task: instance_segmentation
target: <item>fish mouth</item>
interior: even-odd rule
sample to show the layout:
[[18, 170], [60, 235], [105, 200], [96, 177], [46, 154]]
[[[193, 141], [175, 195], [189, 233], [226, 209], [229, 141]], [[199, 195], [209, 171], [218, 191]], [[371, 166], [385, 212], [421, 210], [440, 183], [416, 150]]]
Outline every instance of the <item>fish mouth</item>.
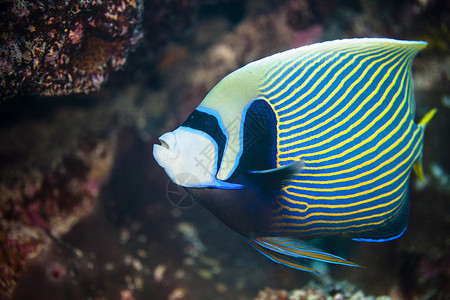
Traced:
[[169, 149], [169, 147], [168, 143], [163, 140], [164, 139], [159, 138], [160, 145], [165, 148], [168, 149]]
[[176, 146], [176, 138], [174, 133], [172, 132], [168, 132], [159, 137], [159, 139], [160, 145], [156, 145], [158, 146], [172, 151], [175, 150]]
[[169, 155], [170, 151], [170, 150], [161, 144], [154, 144], [153, 147], [153, 156], [158, 164], [164, 169], [167, 164], [167, 159]]
[[172, 132], [168, 132], [163, 135], [158, 139], [160, 143], [155, 143], [153, 146], [153, 155], [157, 161], [163, 168], [168, 162], [177, 158], [179, 154], [179, 149], [177, 151], [175, 134]]

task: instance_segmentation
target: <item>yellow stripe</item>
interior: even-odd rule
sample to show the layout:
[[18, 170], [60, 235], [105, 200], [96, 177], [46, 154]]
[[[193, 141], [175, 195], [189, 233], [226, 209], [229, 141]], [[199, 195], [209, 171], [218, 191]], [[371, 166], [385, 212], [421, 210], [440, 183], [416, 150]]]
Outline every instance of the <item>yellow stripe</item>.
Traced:
[[[354, 161], [377, 150], [379, 146], [385, 143], [389, 138], [389, 136], [386, 136], [379, 140], [375, 146], [359, 154], [339, 163], [321, 166], [313, 167], [306, 166], [311, 163], [319, 163], [331, 160], [342, 157], [353, 151], [363, 146], [372, 141], [394, 121], [397, 117], [407, 102], [406, 100], [409, 98], [409, 94], [405, 93], [404, 99], [398, 107], [393, 116], [378, 129], [369, 137], [354, 147], [343, 151], [338, 154], [321, 159], [317, 160], [305, 160], [305, 165], [304, 170], [312, 169], [316, 170], [321, 169], [327, 169], [336, 167], [344, 165]], [[410, 107], [408, 104], [408, 109], [406, 113], [400, 121], [399, 124], [403, 124], [409, 116], [410, 112]], [[354, 137], [356, 138], [366, 132], [369, 128], [365, 128], [362, 130], [357, 132]], [[395, 102], [391, 102], [388, 106], [389, 111]], [[377, 117], [374, 121], [378, 121], [381, 117]], [[403, 136], [407, 133], [405, 132], [399, 140], [403, 139]], [[346, 143], [345, 141], [338, 144], [341, 145]], [[312, 176], [316, 176], [316, 174], [308, 174]], [[410, 127], [414, 124], [410, 123]]]
[[[293, 253], [303, 257], [305, 256], [313, 259], [317, 259], [326, 261], [330, 262], [331, 261], [338, 263], [350, 264], [357, 266], [357, 265], [349, 262], [345, 260], [331, 255], [326, 253], [319, 249], [309, 248], [306, 249], [293, 243], [289, 243], [281, 240], [282, 241], [274, 240], [270, 238], [260, 238], [261, 242], [275, 249], [280, 248], [284, 251]], [[277, 250], [272, 250], [275, 251]]]
[[[286, 132], [306, 126], [328, 114], [345, 99], [348, 95], [361, 80], [365, 79], [364, 77], [371, 67], [367, 67], [364, 73], [357, 81], [353, 82], [350, 88], [325, 111], [307, 121], [300, 124], [284, 130], [280, 129], [280, 132]], [[357, 94], [353, 98], [349, 100], [347, 104], [338, 114], [339, 116], [345, 111], [352, 106], [362, 93], [366, 91], [368, 87], [380, 72], [382, 68], [400, 56], [400, 54], [382, 64], [366, 83], [363, 88], [359, 90]], [[280, 139], [281, 140], [287, 140], [316, 130], [334, 120], [334, 118], [329, 118], [312, 128], [302, 131]], [[353, 112], [353, 115], [361, 109], [365, 104], [371, 100], [378, 91], [379, 87], [385, 82], [381, 79], [375, 90], [359, 105], [359, 109], [355, 112]], [[303, 117], [303, 115], [292, 120], [281, 122], [280, 125], [297, 122], [298, 124]], [[327, 101], [337, 93], [340, 88], [346, 83], [343, 81], [339, 86], [325, 101]], [[329, 128], [326, 132], [315, 136], [321, 136], [337, 127], [344, 122], [344, 120], [339, 123]], [[292, 142], [288, 144], [280, 145], [280, 147], [288, 147], [297, 143], [298, 142]], [[400, 62], [400, 61], [389, 69], [389, 74]], [[312, 139], [312, 137], [301, 140], [301, 142], [307, 141]], [[379, 61], [374, 61], [373, 64], [374, 64]], [[391, 82], [391, 87], [394, 85]], [[309, 116], [309, 113], [304, 114]]]
[[[301, 86], [300, 84], [300, 89], [307, 85], [312, 78], [329, 62], [340, 56], [340, 54], [338, 53], [323, 62], [321, 57], [317, 58], [314, 62], [308, 64], [296, 78], [291, 84], [297, 83], [310, 69], [314, 68], [314, 70], [305, 80]], [[275, 90], [279, 89], [282, 84], [283, 84], [292, 77], [292, 73], [298, 71], [305, 64], [302, 64], [295, 68], [289, 75], [285, 76], [281, 73], [277, 78], [283, 77], [284, 79], [274, 86], [273, 86], [271, 90], [263, 93], [266, 95], [268, 95]], [[269, 101], [271, 101], [278, 98], [279, 95], [287, 89], [285, 88], [284, 90], [277, 93], [276, 95], [269, 97]], [[278, 106], [289, 99], [284, 97], [284, 100], [277, 101], [276, 106]]]
[[[379, 105], [377, 104], [366, 112], [363, 118], [360, 119], [345, 130], [322, 142], [317, 143], [317, 144], [313, 146], [319, 146], [339, 137], [344, 134], [350, 132], [355, 126], [359, 125], [366, 116], [368, 114], [372, 113]], [[347, 145], [348, 143], [347, 141], [343, 141], [335, 145], [324, 150], [313, 153], [304, 153], [300, 156], [303, 158], [314, 155], [325, 154], [331, 151]], [[376, 117], [374, 121], [369, 124], [374, 125], [379, 119], [385, 115], [389, 108], [386, 108], [383, 113]], [[355, 138], [359, 136], [369, 130], [373, 126], [368, 126], [354, 135]], [[386, 137], [389, 138], [396, 132], [397, 132], [400, 126], [396, 126], [396, 131], [393, 131]], [[350, 151], [350, 152], [354, 151], [360, 147], [357, 145], [346, 150]], [[295, 152], [302, 150], [306, 148], [312, 148], [310, 147], [301, 148], [295, 149]], [[291, 160], [289, 158], [280, 158], [280, 162], [281, 161]], [[330, 174], [340, 174], [343, 172], [335, 172]], [[396, 99], [400, 90], [396, 93], [395, 97]], [[387, 89], [385, 93], [390, 92]], [[294, 152], [292, 151], [286, 151], [289, 152]]]
[[[316, 180], [318, 181], [292, 179], [290, 182], [304, 183], [321, 184], [328, 184], [335, 183], [344, 182], [360, 178], [373, 173], [380, 169], [384, 166], [390, 163], [408, 150], [413, 140], [417, 134], [421, 130], [418, 128], [414, 133], [412, 138], [405, 147], [402, 148], [401, 152], [397, 152], [395, 155], [384, 161], [369, 171], [363, 172], [357, 175], [350, 177], [342, 178], [334, 180]], [[393, 149], [403, 140], [397, 138], [396, 142], [373, 158], [364, 162], [364, 163], [354, 167], [337, 172], [335, 172], [316, 174], [300, 173], [299, 175], [300, 177], [307, 176], [322, 177], [326, 177], [334, 175], [339, 175], [352, 172], [356, 170], [371, 164], [377, 160], [381, 160], [381, 157], [389, 152]], [[301, 188], [305, 190], [330, 191], [333, 191], [349, 189], [353, 187], [358, 187], [364, 185], [361, 183], [359, 184], [346, 187], [348, 188], [324, 189], [315, 189]], [[384, 173], [368, 181], [364, 181], [364, 183], [370, 183], [375, 181], [378, 179], [394, 172], [398, 169], [399, 165], [397, 165], [397, 168]], [[402, 137], [403, 139], [409, 132], [413, 124], [412, 120], [409, 127], [408, 131], [405, 131]], [[388, 135], [391, 136], [392, 134]]]
[[[318, 188], [298, 187], [290, 185], [285, 186], [286, 192], [291, 195], [298, 195], [298, 194], [288, 191], [289, 188], [297, 190], [318, 191], [332, 192], [333, 191], [342, 191], [349, 190], [363, 186], [374, 182], [390, 174], [394, 173], [401, 167], [405, 166], [408, 160], [412, 157], [413, 153], [417, 147], [421, 143], [419, 138], [415, 145], [413, 150], [406, 159], [405, 159], [399, 164], [397, 164], [397, 167], [390, 170], [370, 180], [365, 181], [354, 185], [342, 187], [333, 188], [325, 189]], [[408, 150], [417, 133], [421, 133], [421, 129], [417, 129], [414, 133], [412, 138], [407, 145], [408, 146], [402, 148], [401, 152], [398, 152], [392, 157], [389, 160], [385, 161], [373, 169], [369, 171], [350, 177], [343, 178], [339, 179], [326, 181], [322, 180], [318, 181], [310, 181], [292, 180], [291, 182], [309, 183], [316, 184], [328, 184], [332, 183], [345, 182], [351, 180], [357, 179], [370, 174], [374, 172], [393, 161]], [[330, 175], [337, 175], [356, 170], [359, 167], [355, 167], [348, 170], [344, 170], [347, 172], [339, 172], [327, 173]], [[367, 191], [368, 194], [373, 189]]]
[[304, 266], [293, 260], [289, 259], [283, 255], [279, 253], [278, 252], [276, 257], [274, 254], [277, 253], [272, 251], [274, 250], [269, 250], [265, 248], [264, 248], [255, 242], [250, 239], [248, 239], [249, 243], [258, 250], [263, 253], [269, 257], [273, 260], [279, 263], [284, 264], [290, 267], [312, 272], [317, 273], [317, 271], [311, 268]]
[[[338, 52], [324, 61], [322, 56], [323, 54], [319, 57], [312, 63], [307, 67], [297, 76], [293, 79], [293, 74], [302, 68], [304, 64], [298, 66], [288, 74], [285, 76], [283, 74], [283, 80], [278, 83], [277, 85], [273, 86], [271, 90], [264, 93], [267, 95], [278, 89], [289, 80], [291, 81], [284, 89], [280, 91], [275, 95], [270, 98], [272, 99], [277, 99], [280, 95], [284, 93], [301, 79], [303, 80], [303, 76], [308, 70], [312, 68], [316, 65], [319, 65], [320, 67], [315, 69], [312, 74], [309, 75], [304, 81], [300, 88], [304, 87], [314, 76], [318, 72], [323, 68], [325, 68], [328, 63], [332, 61], [337, 57], [340, 57], [339, 62], [340, 62], [345, 58], [355, 53], [359, 53], [360, 51], [359, 49], [355, 49], [355, 51], [350, 52], [341, 57], [341, 55], [343, 54]], [[283, 103], [287, 100], [285, 97], [285, 100], [281, 100], [277, 102], [277, 106]], [[331, 72], [330, 69], [327, 73]], [[323, 78], [326, 75], [322, 75]], [[332, 65], [330, 68], [334, 67]]]
[[[295, 57], [287, 61], [278, 61], [276, 65], [272, 68], [271, 68], [264, 74], [262, 78], [271, 78], [270, 81], [266, 81], [266, 83], [262, 84], [259, 89], [261, 91], [266, 89], [270, 86], [291, 67], [297, 64], [302, 59], [299, 57]], [[320, 53], [319, 53], [306, 60], [299, 66], [302, 66], [309, 62], [313, 59], [322, 54]], [[275, 74], [279, 74], [277, 76], [273, 75]]]
[[[323, 230], [328, 230], [333, 231], [338, 230], [342, 230], [350, 228], [358, 228], [371, 226], [380, 224], [388, 221], [392, 219], [397, 216], [405, 202], [403, 198], [403, 201], [399, 201], [399, 204], [392, 209], [385, 213], [376, 214], [348, 220], [342, 220], [330, 221], [320, 220], [312, 221], [304, 223], [297, 224], [293, 223], [274, 223], [273, 225], [278, 227], [299, 227], [306, 226], [312, 224], [319, 223], [334, 224], [345, 223], [363, 220], [372, 218], [381, 217], [396, 210], [398, 211], [388, 218], [382, 219], [382, 220], [369, 223], [357, 224], [350, 225], [346, 226], [342, 226], [320, 227], [315, 227], [308, 229], [301, 230], [297, 229], [292, 229], [286, 228], [278, 230], [274, 230], [274, 232], [287, 232], [292, 231], [298, 233], [303, 232], [301, 233], [307, 232]], [[401, 195], [405, 196], [404, 193]]]
[[[411, 166], [420, 154], [420, 150], [412, 161], [406, 169], [393, 179], [375, 188], [362, 192], [357, 193], [350, 195], [332, 196], [334, 197], [321, 196], [321, 197], [299, 194], [294, 192], [288, 191], [289, 188], [297, 190], [301, 190], [304, 188], [299, 188], [288, 186], [282, 189], [288, 194], [297, 197], [301, 197], [310, 199], [323, 200], [349, 199], [371, 193], [377, 190], [389, 185], [393, 183], [410, 171]], [[309, 207], [318, 207], [337, 208], [341, 208], [354, 206], [367, 203], [384, 197], [388, 196], [398, 190], [400, 186], [404, 184], [408, 178], [408, 176], [406, 176], [402, 183], [399, 186], [399, 187], [390, 192], [377, 196], [373, 198], [361, 201], [348, 204], [338, 205], [339, 204], [331, 205], [318, 205], [308, 204]], [[281, 197], [290, 203], [304, 205], [304, 202], [295, 200], [289, 199], [283, 196], [279, 196]], [[420, 143], [420, 139], [419, 139], [410, 155], [409, 155], [407, 159], [403, 160], [402, 165], [405, 164], [405, 161], [409, 160], [417, 147]], [[298, 209], [300, 211], [306, 211]]]
[[[279, 75], [271, 79], [269, 83], [264, 83], [264, 85], [260, 86], [260, 90], [264, 90], [274, 83], [278, 79], [281, 77], [286, 78], [283, 81], [283, 83], [293, 75], [296, 72], [300, 69], [305, 65], [310, 64], [299, 76], [295, 76], [300, 79], [305, 73], [305, 72], [311, 68], [316, 64], [321, 64], [325, 63], [321, 61], [323, 56], [330, 52], [341, 48], [341, 46], [334, 46], [336, 47], [331, 47], [325, 52], [321, 51], [317, 51], [317, 53], [306, 59], [301, 55], [306, 53], [295, 53], [296, 57], [293, 59], [292, 63], [289, 61], [287, 66], [285, 61], [282, 62], [281, 65], [271, 72], [268, 76], [272, 77], [275, 73], [279, 73]], [[291, 71], [289, 75], [285, 75], [286, 70], [293, 66], [301, 61], [301, 63], [292, 71]], [[265, 94], [270, 94], [281, 85], [272, 86], [271, 90], [265, 91]], [[355, 50], [358, 47], [354, 47]], [[334, 55], [334, 57], [338, 55]], [[282, 71], [278, 70], [282, 69]], [[263, 76], [267, 76], [266, 74]]]
[[[341, 258], [333, 256], [319, 249], [311, 247], [306, 248], [295, 244], [286, 242], [282, 240], [272, 239], [274, 238], [255, 238], [258, 242], [263, 244], [269, 249], [275, 253], [279, 253], [282, 256], [287, 256], [289, 255], [295, 257], [294, 255], [298, 255], [304, 258], [317, 259], [332, 262], [352, 265], [357, 266], [356, 264], [349, 262]], [[280, 253], [281, 251], [293, 254]]]
[[[362, 143], [354, 146], [355, 147], [348, 148], [339, 154], [334, 156], [330, 156], [329, 158], [320, 160], [321, 161], [325, 161], [337, 157], [342, 156], [342, 153], [347, 153], [354, 152], [358, 149], [363, 145], [374, 139], [380, 133], [380, 129], [366, 139], [369, 140]], [[301, 155], [303, 159], [307, 157], [315, 155], [324, 154], [336, 149], [346, 146], [349, 143], [345, 140], [337, 144], [324, 150], [313, 153], [305, 153]], [[402, 119], [397, 125], [395, 129], [391, 131], [389, 135], [385, 136], [382, 140], [383, 141], [390, 139], [392, 135], [399, 131], [399, 130], [408, 117], [409, 111], [409, 105], [408, 110]], [[391, 110], [394, 101], [392, 101], [388, 107], [369, 124], [375, 125], [386, 113]], [[381, 144], [379, 141], [375, 146], [369, 149], [350, 160], [350, 162], [358, 158], [373, 152], [377, 150], [377, 149]], [[356, 132], [353, 138], [357, 138], [369, 130], [374, 126], [366, 126], [361, 130]], [[393, 121], [398, 114], [400, 110], [398, 108], [396, 114], [386, 123], [381, 128], [385, 127]], [[327, 176], [326, 174], [322, 175], [316, 174], [301, 173], [305, 175], [307, 174], [313, 176]], [[280, 161], [285, 161], [293, 159], [287, 156], [286, 158], [280, 158]], [[407, 134], [414, 123], [411, 121], [408, 130]], [[402, 108], [406, 102], [405, 103], [406, 94], [401, 106]], [[394, 97], [396, 99], [400, 91], [399, 90]], [[310, 167], [305, 167], [305, 169], [317, 169]], [[344, 133], [351, 130], [353, 128], [348, 128]], [[340, 174], [341, 172], [330, 173], [333, 174]], [[401, 141], [400, 139], [395, 143], [397, 144]], [[322, 168], [328, 168], [332, 166], [327, 166]], [[405, 132], [402, 136], [402, 139], [405, 135]], [[340, 164], [346, 164], [346, 161]], [[367, 112], [371, 113], [371, 109]], [[378, 107], [374, 107], [375, 110]], [[336, 137], [341, 134], [337, 134]], [[350, 169], [354, 171], [354, 168]], [[305, 159], [305, 163], [307, 162]], [[320, 143], [316, 144], [319, 145]], [[403, 79], [402, 82], [403, 85]]]
[[[339, 213], [318, 212], [310, 213], [304, 216], [300, 216], [288, 215], [284, 214], [275, 216], [273, 220], [291, 219], [296, 220], [305, 220], [311, 217], [318, 216], [347, 216], [361, 213], [389, 206], [396, 202], [404, 196], [404, 192], [392, 200], [388, 202], [365, 208], [349, 212]], [[285, 205], [281, 204], [284, 210], [291, 211], [297, 211], [297, 210]], [[303, 222], [299, 224], [301, 225], [307, 224]]]
[[[352, 76], [357, 72], [363, 63], [375, 57], [381, 57], [380, 59], [376, 60], [369, 65], [362, 74], [351, 86], [342, 97], [335, 102], [333, 108], [341, 102], [355, 85], [359, 83], [374, 64], [387, 59], [387, 56], [385, 52], [376, 52], [380, 49], [375, 49], [374, 51], [354, 56], [352, 60], [339, 69], [328, 83], [309, 101], [293, 110], [283, 114], [283, 117], [287, 117], [293, 115], [306, 108], [310, 108], [305, 114], [295, 119], [283, 122], [280, 124], [288, 124], [295, 120], [300, 120], [305, 118], [316, 111], [323, 106], [328, 103], [349, 79]], [[341, 82], [337, 88], [333, 88], [333, 91], [325, 99], [321, 100], [319, 105], [312, 107], [312, 103], [318, 100], [335, 82], [338, 76], [343, 72], [348, 69], [348, 66], [352, 64], [358, 57], [367, 55], [368, 54], [372, 54], [372, 55], [361, 60], [358, 64]], [[305, 97], [312, 93], [316, 86], [322, 82], [324, 76], [333, 71], [330, 66], [330, 68], [327, 73], [323, 75], [307, 93], [301, 95], [297, 100], [282, 108], [279, 112], [280, 113], [297, 104]], [[285, 98], [290, 99], [297, 93], [294, 91]], [[391, 56], [401, 51], [395, 51], [389, 54]], [[332, 67], [336, 66], [339, 62], [336, 62]], [[378, 55], [373, 55], [372, 53], [376, 53]]]
[[[305, 209], [295, 208], [287, 206], [281, 203], [279, 204], [285, 209], [291, 211], [305, 213], [311, 208], [346, 208], [353, 207], [369, 203], [391, 195], [398, 191], [407, 181], [409, 177], [406, 177], [403, 182], [398, 185], [398, 187], [389, 192], [377, 196], [372, 198], [356, 202], [345, 204], [310, 204], [306, 202], [291, 199], [283, 195], [278, 197], [286, 201], [295, 205], [303, 205], [307, 207]], [[331, 200], [329, 199], [323, 199], [326, 200]]]
[[[384, 80], [380, 80], [375, 90], [359, 105], [357, 109], [351, 112], [345, 119], [316, 135], [284, 145], [280, 146], [279, 155], [290, 153], [313, 148], [327, 143], [351, 131], [355, 127], [364, 121], [364, 117], [368, 115], [381, 105], [380, 101], [372, 107], [365, 113], [363, 118], [358, 119], [358, 121], [352, 124], [345, 130], [323, 141], [313, 145], [294, 149], [283, 152], [281, 148], [284, 148], [318, 138], [348, 122], [353, 117], [377, 94], [380, 87], [384, 82]], [[359, 91], [345, 107], [341, 110], [340, 114], [348, 109], [356, 100], [360, 94], [364, 92], [375, 76], [381, 71], [381, 66], [366, 84], [364, 88]], [[317, 129], [332, 120], [330, 119], [310, 129], [291, 135], [288, 137], [282, 139], [291, 139], [303, 135], [303, 134]], [[400, 67], [396, 74], [395, 78], [384, 92], [382, 96], [383, 100], [386, 96], [391, 90], [399, 76], [402, 70]], [[400, 61], [390, 68], [385, 77], [389, 76], [392, 70], [396, 68]], [[337, 148], [337, 146], [333, 146], [335, 147], [322, 151], [323, 154]], [[303, 126], [303, 124], [292, 127], [289, 131]], [[329, 113], [328, 109], [327, 111], [320, 115], [319, 117], [323, 117], [323, 114]], [[400, 88], [396, 95], [400, 93], [401, 89]], [[329, 110], [333, 108], [333, 105]], [[404, 77], [402, 81], [403, 84]], [[322, 153], [318, 152], [317, 154]]]
[[[302, 61], [303, 57], [296, 57], [286, 62], [287, 61], [278, 61], [279, 65], [275, 68], [269, 70], [270, 74], [264, 74], [264, 78], [269, 78], [273, 76], [275, 76], [267, 82], [260, 86], [260, 91], [267, 89], [272, 85], [273, 85], [276, 80], [283, 76], [288, 69], [294, 66], [300, 62], [301, 61], [300, 65], [299, 63], [297, 70], [307, 64], [312, 63], [311, 61], [315, 60], [315, 59], [320, 56], [324, 54], [322, 53], [318, 53], [308, 58], [307, 59]], [[266, 93], [272, 92], [275, 89], [273, 88], [265, 92]], [[277, 74], [276, 76], [273, 74]]]
[[[283, 195], [279, 196], [282, 199], [292, 204], [297, 205], [306, 206], [306, 208], [302, 209], [289, 207], [289, 208], [281, 203], [280, 204], [283, 208], [292, 211], [302, 212], [303, 213], [309, 210], [309, 208], [345, 208], [352, 207], [365, 204], [391, 195], [398, 191], [405, 183], [408, 179], [407, 175], [404, 180], [399, 184], [397, 188], [394, 189], [390, 192], [385, 193], [372, 198], [356, 202], [345, 204], [311, 204], [303, 201], [293, 200]], [[312, 197], [310, 198], [328, 200], [333, 200], [334, 198], [323, 199], [323, 197]], [[417, 160], [417, 158], [420, 153], [415, 156]]]
[[[355, 218], [343, 220], [330, 221], [324, 220], [315, 220], [306, 222], [303, 220], [309, 219], [312, 215], [312, 214], [302, 217], [298, 219], [293, 216], [284, 215], [283, 214], [284, 218], [277, 218], [276, 220], [284, 220], [288, 219], [295, 220], [302, 220], [302, 222], [300, 223], [283, 222], [279, 221], [272, 225], [279, 227], [301, 227], [307, 226], [318, 223], [335, 224], [346, 223], [358, 221], [365, 220], [372, 218], [385, 216], [390, 214], [397, 209], [401, 211], [401, 207], [405, 203], [406, 197], [405, 198], [406, 192], [406, 186], [401, 195], [395, 199], [391, 201], [391, 203], [398, 202], [398, 204], [391, 209], [378, 214], [366, 215], [362, 217]], [[397, 214], [394, 214], [385, 219], [387, 220]], [[335, 217], [340, 216], [339, 214]]]
[[[309, 106], [325, 92], [329, 86], [335, 82], [339, 74], [346, 70], [346, 68], [354, 62], [358, 58], [362, 56], [367, 55], [366, 53], [360, 53], [361, 49], [357, 49], [356, 51], [349, 52], [342, 56], [334, 63], [328, 68], [325, 63], [315, 70], [308, 78], [304, 80], [302, 84], [289, 94], [283, 97], [283, 100], [277, 101], [277, 106], [289, 100], [308, 84], [314, 76], [324, 68], [327, 67], [327, 71], [319, 78], [307, 92], [303, 93], [293, 102], [283, 107], [278, 113], [280, 113], [299, 103], [306, 97], [313, 93], [317, 86], [322, 82], [324, 78], [327, 78], [330, 73], [335, 73], [333, 77], [327, 85], [327, 87], [322, 89], [315, 97], [296, 109], [296, 110], [300, 110], [305, 108]], [[286, 88], [275, 95], [270, 97], [270, 99], [277, 99], [280, 95], [284, 93], [291, 87], [298, 82], [301, 77], [299, 76], [295, 81], [293, 80]], [[351, 61], [346, 63], [343, 67], [339, 67], [343, 60], [347, 58], [356, 53], [356, 54]], [[334, 70], [338, 67], [338, 71]], [[330, 59], [325, 62], [328, 63]], [[376, 52], [372, 51], [368, 53]]]

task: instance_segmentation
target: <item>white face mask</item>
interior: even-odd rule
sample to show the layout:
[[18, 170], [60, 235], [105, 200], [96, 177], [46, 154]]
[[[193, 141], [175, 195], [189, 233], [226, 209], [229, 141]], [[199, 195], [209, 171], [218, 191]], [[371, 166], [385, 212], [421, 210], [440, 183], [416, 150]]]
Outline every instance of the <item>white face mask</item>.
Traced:
[[235, 184], [224, 182], [216, 179], [217, 170], [218, 150], [217, 144], [209, 135], [202, 131], [186, 127], [178, 127], [175, 131], [166, 133], [159, 138], [161, 145], [155, 144], [153, 148], [153, 154], [158, 164], [162, 167], [173, 182], [184, 187], [212, 187], [226, 189], [230, 189], [241, 188], [242, 186]]

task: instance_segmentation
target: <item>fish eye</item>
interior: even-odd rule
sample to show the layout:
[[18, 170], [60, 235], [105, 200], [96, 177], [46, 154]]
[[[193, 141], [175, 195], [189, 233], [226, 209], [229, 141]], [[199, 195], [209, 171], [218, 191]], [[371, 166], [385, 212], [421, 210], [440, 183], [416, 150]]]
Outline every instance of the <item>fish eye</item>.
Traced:
[[169, 146], [164, 140], [160, 139], [159, 140], [161, 144], [161, 146], [162, 146], [167, 149], [169, 149]]

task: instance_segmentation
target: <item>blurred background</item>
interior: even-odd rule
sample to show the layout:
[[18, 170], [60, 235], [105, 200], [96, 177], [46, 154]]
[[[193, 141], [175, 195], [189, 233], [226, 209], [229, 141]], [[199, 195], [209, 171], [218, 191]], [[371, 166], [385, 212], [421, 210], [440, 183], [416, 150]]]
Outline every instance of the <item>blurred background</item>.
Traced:
[[[352, 0], [348, 1], [268, 0], [103, 0], [34, 1], [3, 0], [0, 4], [0, 286], [0, 299], [364, 299], [369, 296], [384, 299], [450, 299], [450, 161], [449, 154], [450, 106], [450, 2], [442, 0]], [[232, 71], [254, 60], [291, 48], [327, 40], [353, 37], [382, 37], [428, 41], [428, 46], [413, 63], [417, 120], [435, 106], [439, 111], [427, 127], [424, 148], [425, 183], [411, 175], [410, 213], [408, 231], [399, 239], [384, 243], [368, 243], [339, 239], [319, 241], [323, 248], [366, 267], [355, 268], [317, 263], [318, 275], [297, 271], [274, 263], [257, 252], [234, 232], [172, 184], [152, 157], [152, 146], [160, 135], [179, 126], [218, 81]]]

